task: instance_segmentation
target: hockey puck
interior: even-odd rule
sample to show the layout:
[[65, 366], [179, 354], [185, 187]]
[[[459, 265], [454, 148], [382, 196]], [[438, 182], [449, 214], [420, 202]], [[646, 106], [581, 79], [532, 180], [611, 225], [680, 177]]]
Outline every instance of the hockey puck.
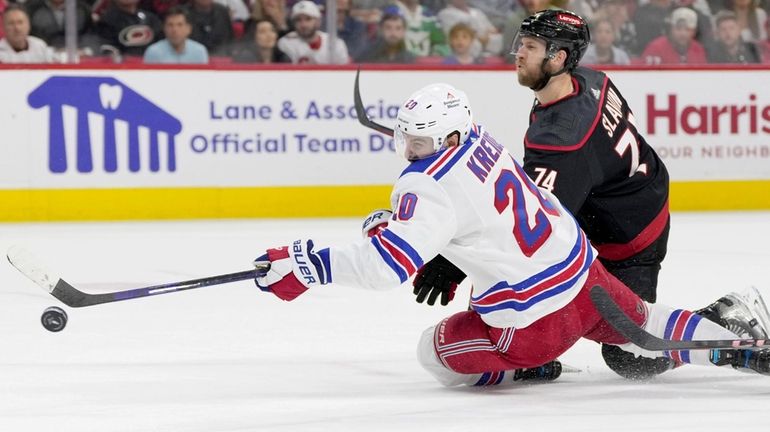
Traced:
[[41, 323], [45, 329], [51, 332], [58, 332], [64, 329], [67, 323], [68, 318], [66, 312], [62, 309], [55, 306], [45, 309], [41, 317]]

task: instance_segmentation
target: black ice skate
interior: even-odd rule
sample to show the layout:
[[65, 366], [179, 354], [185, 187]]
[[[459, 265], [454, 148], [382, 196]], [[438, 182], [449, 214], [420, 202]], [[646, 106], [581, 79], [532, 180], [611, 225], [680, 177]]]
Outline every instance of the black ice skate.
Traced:
[[731, 366], [735, 369], [744, 372], [754, 372], [764, 375], [770, 375], [770, 349], [765, 349], [756, 351], [748, 350], [732, 350], [726, 349], [716, 350], [711, 350], [710, 357], [710, 361], [717, 366]]
[[538, 367], [532, 368], [528, 368], [516, 369], [514, 373], [513, 381], [551, 381], [556, 379], [562, 374], [562, 363], [558, 360], [554, 360]]

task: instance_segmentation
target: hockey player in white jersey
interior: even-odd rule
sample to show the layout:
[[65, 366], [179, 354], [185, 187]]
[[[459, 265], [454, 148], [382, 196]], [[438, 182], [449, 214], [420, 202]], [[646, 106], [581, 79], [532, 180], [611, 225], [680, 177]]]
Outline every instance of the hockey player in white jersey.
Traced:
[[[474, 124], [471, 107], [463, 92], [446, 84], [433, 84], [417, 91], [399, 108], [394, 138], [398, 152], [410, 162], [397, 181], [391, 194], [392, 216], [384, 211], [370, 219], [371, 237], [349, 245], [322, 247], [308, 239], [298, 240], [285, 247], [270, 249], [256, 261], [271, 261], [270, 271], [256, 279], [258, 287], [288, 301], [317, 286], [331, 283], [369, 289], [393, 288], [405, 283], [427, 261], [441, 253], [472, 279], [471, 310], [455, 313], [424, 332], [417, 352], [422, 365], [444, 385], [494, 385], [513, 381], [515, 369], [536, 367], [555, 359], [582, 337], [599, 342], [618, 345], [638, 355], [658, 356], [630, 345], [602, 319], [589, 298], [589, 288], [600, 284], [629, 317], [656, 336], [674, 340], [739, 338], [734, 333], [687, 310], [675, 310], [659, 304], [647, 304], [603, 268], [581, 228], [553, 195], [536, 187], [509, 153], [482, 127]], [[770, 351], [724, 350], [720, 351], [680, 351], [666, 354], [684, 363], [729, 365], [770, 375]], [[739, 302], [729, 306], [733, 318], [766, 334], [768, 325], [763, 303], [752, 310]]]

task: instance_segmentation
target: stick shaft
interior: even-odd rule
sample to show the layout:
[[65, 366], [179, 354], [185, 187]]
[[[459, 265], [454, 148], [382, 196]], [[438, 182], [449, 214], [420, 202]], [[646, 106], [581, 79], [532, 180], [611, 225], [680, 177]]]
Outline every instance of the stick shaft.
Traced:
[[617, 304], [603, 288], [597, 285], [590, 289], [590, 297], [600, 314], [615, 330], [626, 338], [632, 343], [643, 349], [650, 351], [710, 350], [715, 349], [762, 349], [770, 347], [770, 340], [764, 339], [735, 339], [713, 340], [695, 340], [689, 341], [669, 340], [658, 337], [648, 332], [635, 323]]
[[81, 307], [113, 302], [171, 293], [251, 279], [255, 278], [260, 270], [250, 270], [178, 282], [150, 286], [115, 292], [98, 294], [89, 294], [79, 290], [64, 280], [59, 279], [51, 293], [55, 297], [70, 307]]
[[90, 294], [78, 289], [53, 272], [35, 256], [27, 250], [19, 246], [13, 246], [8, 250], [7, 257], [9, 262], [18, 270], [43, 289], [70, 307], [81, 307], [158, 295], [252, 279], [269, 271], [270, 267], [270, 261], [262, 261], [254, 262], [254, 269], [244, 271], [156, 285], [106, 293]]

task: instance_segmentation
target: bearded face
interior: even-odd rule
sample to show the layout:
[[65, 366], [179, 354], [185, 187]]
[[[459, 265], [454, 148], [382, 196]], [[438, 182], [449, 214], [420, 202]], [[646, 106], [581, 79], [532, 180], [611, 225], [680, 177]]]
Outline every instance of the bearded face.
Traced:
[[315, 35], [320, 25], [320, 20], [316, 18], [306, 15], [298, 15], [292, 19], [294, 24], [295, 30], [300, 37], [306, 40], [312, 39]]
[[546, 56], [546, 43], [538, 38], [524, 36], [517, 39], [514, 43], [513, 51], [516, 57], [517, 75], [520, 84], [527, 87], [533, 87], [543, 78], [542, 63]]

